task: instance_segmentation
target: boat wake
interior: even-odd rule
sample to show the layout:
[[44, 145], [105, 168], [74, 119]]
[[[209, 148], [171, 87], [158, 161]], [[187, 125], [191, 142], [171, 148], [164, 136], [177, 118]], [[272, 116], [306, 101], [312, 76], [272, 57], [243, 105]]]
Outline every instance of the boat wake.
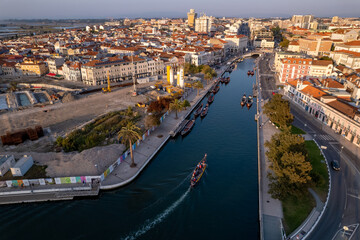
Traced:
[[182, 203], [189, 193], [191, 189], [189, 187], [188, 190], [177, 200], [169, 207], [166, 209], [161, 213], [154, 218], [156, 219], [151, 220], [147, 220], [145, 224], [138, 230], [135, 232], [124, 238], [122, 239], [125, 240], [132, 240], [136, 239], [142, 235], [143, 235], [160, 223], [170, 214]]
[[192, 172], [190, 172], [182, 181], [169, 192], [164, 196], [145, 208], [141, 211], [141, 213], [147, 210], [160, 203], [161, 202], [163, 202], [167, 197], [168, 196], [170, 195], [181, 186], [185, 183], [183, 182], [189, 182], [192, 174]]

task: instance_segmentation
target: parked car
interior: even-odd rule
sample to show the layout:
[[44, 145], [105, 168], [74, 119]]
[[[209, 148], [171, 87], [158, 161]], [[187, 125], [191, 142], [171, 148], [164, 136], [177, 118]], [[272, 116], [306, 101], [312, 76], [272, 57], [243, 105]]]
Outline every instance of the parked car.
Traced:
[[341, 170], [340, 169], [340, 165], [338, 161], [337, 160], [333, 160], [331, 163], [332, 168], [337, 171]]

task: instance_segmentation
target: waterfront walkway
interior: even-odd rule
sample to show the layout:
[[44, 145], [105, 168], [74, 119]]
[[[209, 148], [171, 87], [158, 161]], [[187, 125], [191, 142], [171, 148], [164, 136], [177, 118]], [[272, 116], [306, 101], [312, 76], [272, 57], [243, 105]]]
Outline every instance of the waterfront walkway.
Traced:
[[[261, 72], [265, 70], [257, 68], [257, 88], [259, 89], [257, 101], [258, 113], [258, 146], [259, 180], [259, 208], [260, 230], [260, 238], [267, 240], [277, 240], [282, 239], [282, 221], [283, 215], [281, 202], [277, 199], [273, 199], [268, 192], [269, 188], [269, 180], [267, 176], [271, 170], [269, 169], [270, 163], [266, 155], [267, 148], [264, 147], [265, 142], [271, 140], [272, 135], [280, 131], [270, 123], [268, 117], [262, 113], [265, 102], [262, 96], [262, 91], [268, 91], [266, 84], [261, 89], [261, 78], [260, 80]], [[257, 62], [257, 66], [259, 66], [261, 61], [258, 57]]]

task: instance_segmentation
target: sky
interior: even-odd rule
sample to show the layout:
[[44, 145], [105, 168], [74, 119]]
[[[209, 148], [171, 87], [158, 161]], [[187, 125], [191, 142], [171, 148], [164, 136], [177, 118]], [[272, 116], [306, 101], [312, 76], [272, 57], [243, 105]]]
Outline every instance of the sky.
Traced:
[[317, 17], [330, 17], [334, 16], [347, 17], [360, 17], [360, 0], [258, 0], [256, 1], [248, 0], [155, 0], [55, 0], [0, 0], [0, 19], [41, 19], [46, 18], [50, 19], [79, 18], [131, 18], [140, 17], [149, 18], [154, 17], [158, 18], [165, 17], [185, 17], [190, 8], [194, 8], [198, 14], [205, 13], [210, 16], [221, 17], [289, 17], [295, 14], [311, 14]]

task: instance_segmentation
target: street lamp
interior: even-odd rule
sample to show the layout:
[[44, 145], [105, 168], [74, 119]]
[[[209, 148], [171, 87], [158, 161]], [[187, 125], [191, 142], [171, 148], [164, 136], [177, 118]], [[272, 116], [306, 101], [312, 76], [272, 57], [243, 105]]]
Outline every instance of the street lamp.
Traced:
[[343, 226], [343, 236], [342, 234], [343, 238], [345, 236], [345, 232], [349, 230], [350, 229], [346, 226]]
[[99, 171], [98, 167], [98, 164], [93, 165], [97, 168], [97, 173], [96, 173], [97, 175]]

